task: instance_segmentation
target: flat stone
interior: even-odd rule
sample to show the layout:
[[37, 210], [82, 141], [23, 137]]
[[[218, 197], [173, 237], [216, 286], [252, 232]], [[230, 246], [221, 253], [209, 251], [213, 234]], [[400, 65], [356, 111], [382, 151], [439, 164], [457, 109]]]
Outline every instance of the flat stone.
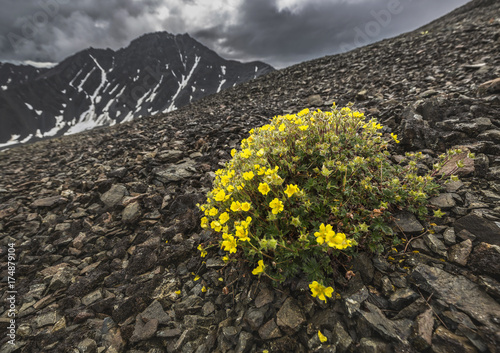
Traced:
[[281, 307], [277, 314], [277, 322], [278, 326], [291, 333], [295, 333], [306, 320], [304, 315], [298, 304], [297, 304], [293, 298], [288, 298]]
[[262, 326], [258, 331], [259, 335], [263, 340], [267, 340], [281, 337], [282, 335], [280, 330], [274, 319], [271, 319]]
[[472, 241], [468, 239], [458, 244], [451, 246], [449, 250], [448, 251], [448, 259], [449, 261], [457, 263], [463, 266], [465, 266], [467, 263], [468, 258], [472, 250]]
[[127, 195], [128, 193], [127, 188], [123, 185], [119, 184], [115, 184], [106, 192], [101, 196], [101, 201], [109, 208], [113, 207], [117, 205], [122, 201], [123, 197]]
[[267, 309], [265, 308], [249, 308], [245, 314], [244, 316], [244, 320], [250, 327], [253, 331], [258, 330], [258, 329], [262, 324], [264, 320]]
[[164, 183], [168, 183], [173, 182], [180, 181], [193, 175], [193, 169], [196, 163], [192, 160], [188, 160], [183, 163], [177, 165], [173, 165], [164, 169], [157, 169], [153, 170], [155, 177], [160, 181]]
[[429, 248], [430, 250], [439, 255], [445, 257], [447, 256], [447, 249], [443, 242], [439, 239], [433, 234], [428, 233], [424, 235], [424, 240], [426, 244]]
[[467, 338], [462, 336], [459, 336], [451, 332], [442, 326], [439, 326], [435, 331], [432, 340], [432, 348], [433, 352], [438, 353], [458, 352], [469, 353], [477, 353], [477, 350], [472, 346]]
[[260, 291], [255, 300], [255, 306], [258, 308], [262, 307], [270, 303], [274, 300], [274, 295], [273, 291], [272, 291], [267, 288], [265, 288]]
[[122, 221], [125, 223], [132, 223], [136, 221], [140, 218], [141, 214], [141, 208], [140, 203], [136, 201], [129, 204], [123, 209], [122, 214]]
[[452, 193], [456, 192], [461, 189], [464, 185], [464, 184], [462, 181], [458, 180], [454, 181], [451, 181], [447, 183], [444, 184], [444, 186], [446, 190], [448, 193]]
[[248, 353], [252, 347], [254, 340], [254, 338], [252, 334], [245, 331], [242, 331], [239, 336], [238, 338], [238, 342], [236, 346], [235, 353]]
[[51, 207], [57, 204], [63, 203], [68, 201], [67, 199], [63, 197], [58, 195], [59, 196], [54, 196], [35, 200], [31, 205], [33, 207]]
[[492, 221], [490, 221], [479, 216], [474, 214], [470, 214], [455, 221], [453, 225], [456, 233], [457, 233], [464, 229], [470, 232], [476, 236], [479, 241], [488, 243], [500, 246], [500, 227]]
[[391, 351], [390, 344], [377, 339], [363, 337], [360, 341], [359, 344], [358, 352], [361, 353], [384, 353], [389, 352]]
[[97, 301], [103, 298], [102, 292], [101, 289], [98, 289], [86, 295], [82, 298], [82, 304], [85, 304], [83, 305], [88, 306]]
[[400, 310], [401, 309], [415, 300], [420, 296], [415, 292], [409, 288], [402, 288], [397, 290], [389, 297], [389, 302], [392, 308], [396, 310]]
[[376, 331], [384, 338], [407, 345], [408, 344], [408, 338], [410, 334], [410, 329], [412, 321], [408, 319], [403, 319], [392, 321], [387, 318], [379, 308], [367, 301], [364, 304], [365, 309], [360, 309], [358, 313], [367, 323], [369, 327]]
[[417, 235], [423, 232], [424, 228], [414, 215], [410, 213], [406, 212], [400, 212], [394, 216], [395, 220], [394, 221], [396, 226], [395, 229], [396, 232], [402, 232], [408, 235]]
[[334, 326], [333, 331], [335, 339], [334, 343], [339, 352], [346, 352], [353, 343], [352, 339], [344, 327], [341, 322], [337, 321]]
[[469, 266], [482, 274], [487, 274], [491, 276], [498, 281], [500, 281], [500, 247], [496, 245], [492, 245], [487, 243], [481, 243], [475, 247], [471, 255], [470, 254]]
[[[444, 166], [439, 170], [439, 174], [447, 176], [452, 175], [465, 176], [473, 174], [475, 170], [474, 160], [468, 157], [468, 152], [464, 152], [459, 154], [452, 156], [448, 162], [446, 162]], [[461, 160], [465, 166], [457, 169], [456, 163]]]
[[97, 351], [97, 344], [94, 340], [89, 338], [85, 338], [84, 340], [79, 343], [77, 347], [80, 352], [83, 353], [96, 353]]
[[433, 332], [434, 320], [432, 309], [428, 309], [423, 313], [417, 316], [414, 326], [414, 332], [412, 335], [412, 343], [414, 347], [418, 349], [418, 351], [423, 351], [427, 349], [431, 346], [432, 342], [432, 336]]
[[171, 317], [166, 313], [165, 312], [160, 302], [156, 300], [155, 300], [139, 315], [144, 319], [149, 320], [153, 319], [157, 319], [159, 324], [166, 324], [171, 321]]
[[344, 298], [343, 302], [347, 312], [348, 316], [351, 317], [360, 310], [361, 305], [369, 296], [369, 292], [368, 290], [364, 285], [359, 291], [353, 294], [348, 297]]
[[500, 323], [500, 305], [477, 286], [477, 285], [461, 275], [453, 275], [441, 269], [423, 264], [419, 264], [412, 271], [411, 276], [418, 286], [429, 293], [434, 293], [433, 297], [454, 306], [488, 327], [496, 328], [499, 321]]
[[432, 205], [437, 207], [441, 209], [448, 209], [452, 208], [456, 206], [456, 202], [451, 193], [444, 193], [430, 199], [429, 202]]
[[447, 229], [446, 229], [443, 234], [444, 241], [446, 245], [451, 245], [456, 243], [456, 237], [454, 229], [451, 227]]
[[46, 313], [40, 314], [33, 320], [33, 324], [35, 328], [39, 328], [50, 325], [54, 325], [60, 318], [60, 317], [57, 311], [52, 311]]
[[145, 322], [139, 314], [136, 319], [136, 323], [134, 327], [134, 331], [132, 337], [129, 339], [132, 343], [146, 340], [154, 336], [158, 327], [158, 319], [150, 319]]

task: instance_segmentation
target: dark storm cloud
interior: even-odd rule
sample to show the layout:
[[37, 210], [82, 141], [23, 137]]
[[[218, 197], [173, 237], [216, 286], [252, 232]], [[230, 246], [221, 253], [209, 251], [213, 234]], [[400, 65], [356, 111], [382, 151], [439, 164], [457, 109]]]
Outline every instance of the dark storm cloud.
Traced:
[[417, 28], [461, 5], [469, 0], [236, 0], [105, 0], [0, 0], [0, 61], [22, 61], [27, 60], [57, 62], [74, 53], [91, 46], [101, 48], [109, 47], [115, 49], [128, 45], [130, 41], [144, 33], [163, 30], [173, 33], [189, 33], [202, 43], [218, 52], [223, 57], [242, 61], [261, 60], [280, 68], [294, 63], [343, 51]]
[[0, 0], [0, 60], [16, 60], [59, 61], [75, 52], [91, 46], [102, 47], [115, 47], [127, 44], [131, 39], [144, 33], [155, 30], [153, 21], [139, 21], [154, 13], [160, 1], [152, 0], [141, 1], [127, 0], [80, 0], [76, 1], [64, 0]]
[[417, 28], [468, 2], [468, 0], [413, 0], [401, 0], [315, 1], [307, 1], [295, 11], [286, 8], [279, 11], [276, 0], [254, 0], [243, 2], [239, 12], [240, 16], [236, 25], [224, 26], [223, 24], [195, 32], [194, 36], [217, 50], [223, 56], [238, 59], [244, 55], [248, 58], [259, 59], [272, 63], [279, 67], [322, 56], [342, 52]]

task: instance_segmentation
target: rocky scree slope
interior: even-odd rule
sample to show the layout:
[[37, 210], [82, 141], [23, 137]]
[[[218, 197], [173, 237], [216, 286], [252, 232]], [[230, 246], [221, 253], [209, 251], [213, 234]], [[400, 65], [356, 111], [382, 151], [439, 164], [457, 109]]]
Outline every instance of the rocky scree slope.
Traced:
[[224, 59], [186, 34], [173, 35], [163, 31], [144, 35], [136, 39], [127, 47], [117, 51], [91, 48], [80, 52], [66, 59], [51, 69], [38, 69], [28, 66], [17, 66], [10, 64], [0, 64], [0, 148], [66, 134], [71, 134], [97, 127], [126, 122], [136, 118], [172, 111], [208, 95], [250, 80], [274, 70], [271, 66], [260, 62], [243, 63]]
[[[8, 150], [0, 155], [1, 293], [6, 293], [6, 253], [10, 242], [16, 250], [17, 330], [14, 348], [2, 336], [0, 352], [263, 352], [475, 352], [497, 352], [500, 345], [500, 123], [499, 58], [500, 3], [492, 1], [475, 1], [423, 29], [353, 51], [293, 66], [207, 98], [169, 114]], [[447, 147], [462, 146], [477, 154], [475, 161], [467, 160], [459, 182], [449, 184], [431, 203], [446, 213], [429, 232], [410, 214], [395, 214], [395, 228], [410, 244], [379, 256], [363, 252], [345, 266], [354, 276], [336, 275], [336, 290], [342, 297], [324, 304], [312, 298], [304, 280], [299, 278], [274, 288], [270, 282], [251, 275], [246, 268], [223, 267], [215, 249], [202, 259], [196, 245], [213, 239], [211, 234], [199, 229], [199, 214], [195, 206], [210, 187], [216, 170], [230, 157], [229, 152], [254, 127], [264, 124], [272, 115], [298, 111], [305, 107], [328, 109], [334, 101], [341, 106], [351, 100], [368, 115], [379, 118], [389, 132], [398, 133], [402, 142], [391, 152], [396, 163], [405, 151], [421, 151], [425, 156], [420, 170], [426, 171]], [[2, 294], [2, 333], [8, 324], [6, 294]], [[329, 339], [324, 343], [319, 342], [318, 329]]]

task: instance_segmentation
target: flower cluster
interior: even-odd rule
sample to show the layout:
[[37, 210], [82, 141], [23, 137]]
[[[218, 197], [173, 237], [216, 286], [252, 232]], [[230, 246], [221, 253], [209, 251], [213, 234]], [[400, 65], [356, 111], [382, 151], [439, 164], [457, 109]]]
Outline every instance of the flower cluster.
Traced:
[[376, 251], [383, 249], [382, 244], [392, 240], [393, 230], [389, 225], [391, 210], [405, 207], [417, 213], [425, 213], [427, 196], [434, 195], [438, 187], [431, 176], [418, 176], [416, 170], [418, 155], [408, 156], [407, 166], [394, 165], [389, 161], [387, 148], [390, 143], [400, 143], [395, 133], [382, 135], [383, 127], [374, 119], [367, 119], [363, 113], [351, 110], [351, 105], [337, 110], [335, 104], [331, 112], [304, 110], [296, 114], [274, 117], [270, 123], [250, 131], [249, 136], [241, 142], [241, 150], [231, 150], [232, 159], [226, 163], [225, 168], [216, 171], [214, 184], [204, 204], [199, 206], [204, 215], [201, 221], [202, 228], [209, 228], [221, 235], [220, 246], [227, 253], [226, 260], [233, 261], [243, 258], [254, 266], [252, 273], [280, 281], [302, 273], [309, 277], [312, 295], [324, 301], [333, 294], [333, 288], [322, 285], [331, 281], [332, 261], [343, 254], [351, 255], [358, 245]]

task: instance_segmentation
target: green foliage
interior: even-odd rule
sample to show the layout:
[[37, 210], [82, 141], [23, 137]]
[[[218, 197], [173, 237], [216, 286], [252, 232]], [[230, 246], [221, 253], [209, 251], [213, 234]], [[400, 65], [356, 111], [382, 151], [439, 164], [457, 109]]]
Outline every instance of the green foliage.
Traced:
[[[385, 139], [379, 131], [382, 127], [375, 119], [367, 120], [362, 113], [350, 109], [351, 105], [338, 110], [334, 105], [331, 112], [302, 110], [299, 114], [274, 117], [270, 124], [250, 131], [250, 136], [241, 142], [241, 151], [232, 150], [232, 158], [223, 169], [217, 171], [213, 190], [207, 194], [207, 202], [199, 207], [206, 214], [202, 219], [202, 227], [211, 228], [221, 235], [221, 247], [228, 252], [227, 260], [237, 261], [243, 258], [253, 266], [255, 275], [265, 275], [280, 282], [304, 272], [310, 280], [327, 283], [332, 271], [332, 260], [341, 253], [352, 254], [359, 246], [380, 252], [386, 244], [398, 243], [390, 226], [391, 211], [405, 208], [421, 216], [427, 215], [426, 203], [429, 196], [436, 194], [439, 187], [431, 175], [417, 176], [417, 163], [422, 154], [408, 154], [406, 166], [395, 165], [389, 161], [388, 144], [399, 142], [395, 134]], [[314, 282], [313, 293], [332, 293], [328, 289]], [[440, 168], [446, 159], [435, 167]]]

